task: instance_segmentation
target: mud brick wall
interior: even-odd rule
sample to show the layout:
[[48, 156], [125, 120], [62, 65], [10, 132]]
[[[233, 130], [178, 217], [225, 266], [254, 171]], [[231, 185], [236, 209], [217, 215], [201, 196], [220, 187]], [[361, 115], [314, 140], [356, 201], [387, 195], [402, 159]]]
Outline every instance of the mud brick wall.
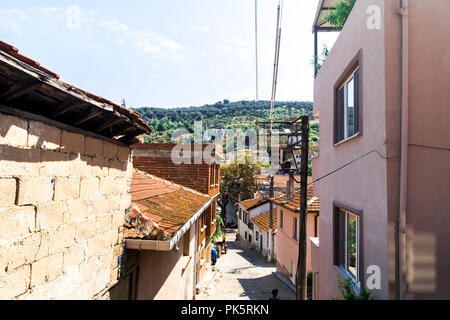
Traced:
[[0, 113], [0, 299], [79, 299], [108, 298], [108, 288], [117, 282], [118, 272], [118, 259], [122, 251], [122, 227], [125, 209], [131, 204], [130, 190], [132, 173], [131, 148], [81, 134], [67, 131], [42, 123]]

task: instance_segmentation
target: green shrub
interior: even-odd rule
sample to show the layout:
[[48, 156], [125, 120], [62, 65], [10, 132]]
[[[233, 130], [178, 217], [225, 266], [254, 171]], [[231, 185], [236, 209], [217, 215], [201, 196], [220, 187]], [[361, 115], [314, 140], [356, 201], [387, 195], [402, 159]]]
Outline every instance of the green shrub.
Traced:
[[341, 289], [342, 297], [345, 300], [373, 300], [372, 296], [371, 298], [371, 293], [366, 290], [365, 288], [361, 288], [360, 293], [358, 294], [357, 295], [353, 288], [356, 283], [351, 279], [349, 278], [343, 281], [338, 281], [339, 285], [338, 286], [339, 289]]
[[343, 27], [356, 1], [357, 0], [341, 0], [334, 3], [336, 10], [331, 10], [326, 13], [325, 14], [323, 18], [323, 19], [337, 29], [341, 30]]

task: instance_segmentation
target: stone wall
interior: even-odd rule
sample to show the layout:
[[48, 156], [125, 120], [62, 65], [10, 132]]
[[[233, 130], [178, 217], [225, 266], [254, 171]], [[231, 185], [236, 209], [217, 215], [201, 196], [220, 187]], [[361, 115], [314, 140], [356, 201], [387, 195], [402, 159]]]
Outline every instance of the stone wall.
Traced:
[[117, 282], [119, 257], [122, 251], [122, 229], [125, 209], [131, 204], [130, 190], [132, 171], [130, 148], [85, 135], [68, 131], [42, 123], [0, 113], [0, 299], [79, 299], [108, 298], [107, 289]]

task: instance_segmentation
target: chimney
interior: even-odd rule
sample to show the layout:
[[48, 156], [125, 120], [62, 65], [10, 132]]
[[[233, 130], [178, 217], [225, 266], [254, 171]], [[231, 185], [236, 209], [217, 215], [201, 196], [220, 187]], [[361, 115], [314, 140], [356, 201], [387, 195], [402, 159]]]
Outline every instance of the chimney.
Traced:
[[289, 174], [289, 179], [287, 183], [286, 191], [287, 195], [287, 201], [292, 201], [294, 198], [294, 193], [295, 183], [294, 178], [292, 174]]

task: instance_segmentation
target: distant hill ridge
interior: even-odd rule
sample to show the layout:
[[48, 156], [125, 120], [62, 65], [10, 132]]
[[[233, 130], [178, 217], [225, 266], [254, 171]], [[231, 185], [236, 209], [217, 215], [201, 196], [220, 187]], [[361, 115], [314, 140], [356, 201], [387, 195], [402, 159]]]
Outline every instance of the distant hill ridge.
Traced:
[[[135, 108], [134, 110], [140, 113], [143, 120], [147, 122], [154, 131], [151, 137], [145, 138], [149, 142], [168, 142], [172, 133], [175, 129], [184, 128], [192, 132], [194, 121], [202, 121], [206, 120], [208, 128], [216, 128], [237, 129], [246, 130], [254, 127], [255, 121], [269, 121], [270, 101], [258, 101], [257, 106], [255, 101], [249, 101], [245, 100], [233, 102], [226, 100], [214, 104], [207, 104], [202, 106], [169, 108], [159, 108], [149, 107]], [[303, 115], [307, 115], [312, 117], [313, 110], [313, 106], [312, 102], [285, 101], [275, 103], [274, 120], [293, 120]]]

